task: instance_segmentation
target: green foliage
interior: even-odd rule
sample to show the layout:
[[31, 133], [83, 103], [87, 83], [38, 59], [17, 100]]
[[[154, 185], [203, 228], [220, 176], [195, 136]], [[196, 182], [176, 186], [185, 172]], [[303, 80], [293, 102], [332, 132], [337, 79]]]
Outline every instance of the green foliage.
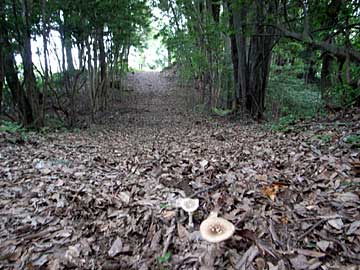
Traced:
[[167, 263], [171, 258], [171, 254], [170, 252], [166, 252], [164, 256], [162, 256], [158, 257], [158, 262], [161, 264]]
[[14, 122], [2, 120], [1, 122], [0, 131], [0, 132], [17, 133], [25, 133], [26, 131], [26, 129], [20, 124], [16, 122]]
[[360, 97], [360, 88], [354, 88], [349, 85], [345, 84], [337, 84], [336, 86], [330, 89], [329, 94], [331, 101], [331, 103], [335, 105], [336, 106], [345, 107], [353, 105], [356, 101], [356, 99]]
[[275, 131], [284, 132], [290, 132], [294, 130], [294, 125], [297, 119], [298, 118], [291, 114], [288, 115], [283, 117], [282, 117], [275, 123], [271, 125], [271, 130]]
[[331, 142], [332, 138], [332, 136], [327, 134], [323, 134], [321, 135], [316, 135], [314, 138], [319, 140], [324, 144]]
[[[162, 36], [162, 40], [178, 64], [180, 76], [181, 80], [187, 82], [195, 80], [205, 82], [202, 87], [208, 89], [215, 89], [211, 95], [205, 91], [204, 99], [208, 96], [213, 95], [212, 100], [212, 105], [217, 107], [226, 108], [230, 104], [229, 100], [233, 95], [234, 88], [233, 81], [233, 75], [230, 46], [228, 36], [233, 32], [229, 25], [229, 13], [226, 7], [219, 14], [219, 18], [215, 20], [213, 13], [208, 10], [200, 8], [204, 3], [201, 1], [191, 1], [180, 0], [176, 1], [158, 1], [158, 6], [162, 11], [164, 15], [170, 17], [170, 22], [163, 26], [158, 35]], [[207, 110], [211, 110], [210, 106]], [[201, 100], [205, 103], [207, 101]]]
[[212, 112], [217, 115], [220, 116], [226, 116], [233, 112], [232, 110], [228, 109], [223, 109], [215, 107], [213, 109], [212, 107]]
[[160, 207], [161, 209], [165, 209], [169, 207], [169, 205], [165, 203], [160, 203]]
[[66, 125], [64, 121], [58, 118], [47, 116], [46, 119], [46, 126], [40, 129], [41, 133], [46, 133], [54, 131], [58, 131], [58, 130], [62, 131], [66, 131], [67, 130]]
[[348, 144], [352, 145], [353, 147], [360, 148], [360, 135], [350, 135], [346, 137], [345, 137], [344, 141]]
[[267, 116], [271, 119], [276, 119], [283, 116], [290, 115], [296, 118], [310, 118], [315, 116], [322, 111], [323, 105], [320, 90], [315, 84], [305, 84], [303, 79], [298, 79], [295, 77], [290, 75], [286, 72], [281, 71], [281, 74], [271, 74], [266, 100]]
[[20, 124], [16, 122], [6, 121], [2, 120], [1, 122], [0, 120], [0, 132], [3, 132], [10, 133], [10, 137], [6, 137], [9, 142], [14, 143], [21, 143], [26, 142], [28, 141], [28, 137], [27, 130]]
[[194, 106], [193, 110], [198, 113], [202, 113], [206, 112], [206, 108], [204, 104], [198, 104]]

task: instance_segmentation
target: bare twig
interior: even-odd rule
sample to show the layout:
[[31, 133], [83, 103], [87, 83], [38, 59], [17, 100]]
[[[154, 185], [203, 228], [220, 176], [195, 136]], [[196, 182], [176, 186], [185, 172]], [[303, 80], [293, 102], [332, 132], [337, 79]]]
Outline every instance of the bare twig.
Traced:
[[317, 235], [323, 239], [329, 241], [333, 242], [339, 245], [343, 251], [343, 252], [341, 255], [346, 258], [353, 261], [360, 262], [360, 257], [358, 254], [354, 254], [350, 253], [345, 244], [340, 241], [339, 240], [332, 237], [329, 237], [320, 232], [316, 232]]
[[315, 229], [324, 222], [327, 221], [322, 219], [317, 222], [306, 231], [298, 237], [297, 236], [296, 242], [297, 242], [308, 235]]
[[225, 182], [225, 180], [223, 180], [209, 187], [207, 187], [195, 192], [190, 196], [188, 197], [192, 198], [198, 196], [199, 194], [207, 192], [211, 190], [214, 190], [222, 186]]
[[175, 224], [176, 218], [173, 218], [171, 222], [171, 224], [169, 228], [167, 233], [167, 237], [165, 242], [164, 247], [162, 254], [162, 256], [163, 258], [166, 254], [170, 245], [173, 234], [175, 230]]
[[335, 215], [331, 216], [324, 216], [318, 218], [322, 218], [312, 226], [305, 232], [298, 237], [297, 236], [296, 242], [297, 242], [308, 235], [315, 229], [324, 222], [328, 221], [329, 220], [338, 218], [341, 216]]

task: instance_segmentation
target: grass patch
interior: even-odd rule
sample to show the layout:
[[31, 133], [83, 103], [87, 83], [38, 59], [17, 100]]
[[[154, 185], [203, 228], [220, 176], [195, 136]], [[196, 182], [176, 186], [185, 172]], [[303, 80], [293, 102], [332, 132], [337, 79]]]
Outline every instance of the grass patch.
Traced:
[[218, 116], [219, 116], [223, 117], [228, 115], [232, 113], [233, 111], [230, 109], [223, 109], [215, 107], [212, 108], [212, 113]]
[[286, 73], [282, 73], [270, 76], [269, 86], [268, 88], [266, 100], [266, 115], [268, 119], [277, 120], [285, 116], [291, 115], [291, 117], [298, 118], [312, 118], [322, 113], [323, 113], [323, 104], [319, 87], [314, 84], [305, 84], [303, 79], [299, 79], [295, 77], [290, 76]]
[[0, 120], [0, 132], [3, 132], [11, 134], [5, 138], [10, 142], [15, 144], [18, 143], [23, 143], [28, 141], [29, 139], [27, 132], [28, 133], [27, 129], [25, 128], [20, 124], [16, 122], [14, 122], [2, 120], [1, 122]]
[[345, 136], [344, 142], [348, 144], [352, 146], [352, 147], [359, 148], [360, 148], [360, 135], [350, 135], [346, 137]]
[[275, 122], [270, 126], [271, 130], [275, 131], [284, 132], [290, 132], [294, 130], [294, 125], [297, 119], [294, 115], [291, 114], [280, 118], [277, 122]]
[[26, 129], [20, 124], [16, 122], [14, 122], [2, 120], [0, 123], [1, 123], [0, 128], [0, 132], [17, 133], [25, 133], [26, 131]]

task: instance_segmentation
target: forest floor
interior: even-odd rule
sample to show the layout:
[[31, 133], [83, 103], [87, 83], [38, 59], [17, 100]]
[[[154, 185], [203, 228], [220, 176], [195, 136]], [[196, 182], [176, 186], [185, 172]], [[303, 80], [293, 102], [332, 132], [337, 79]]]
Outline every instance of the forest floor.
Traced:
[[[286, 133], [270, 131], [263, 126], [195, 113], [191, 108], [194, 102], [188, 91], [180, 87], [165, 73], [148, 73], [129, 74], [127, 97], [112, 111], [101, 116], [104, 122], [85, 130], [70, 132], [54, 132], [43, 135], [33, 134], [23, 143], [14, 143], [7, 139], [10, 134], [0, 133], [0, 269], [188, 269], [265, 269], [274, 270], [297, 269], [360, 269], [360, 209], [359, 144], [351, 140], [360, 129], [360, 111], [352, 110], [350, 114], [334, 115], [331, 119], [295, 124]], [[199, 225], [213, 209], [218, 209], [219, 215], [231, 221], [237, 228], [233, 237], [213, 248], [199, 234]], [[193, 195], [200, 200], [200, 205], [194, 216], [194, 229], [187, 228], [187, 214], [175, 206], [177, 199]]]

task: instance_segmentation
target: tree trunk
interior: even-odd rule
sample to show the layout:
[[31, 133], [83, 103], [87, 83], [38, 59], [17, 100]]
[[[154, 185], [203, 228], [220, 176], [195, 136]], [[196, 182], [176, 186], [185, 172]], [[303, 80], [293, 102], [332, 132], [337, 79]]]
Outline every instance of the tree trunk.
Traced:
[[[230, 38], [231, 54], [231, 58], [233, 66], [233, 72], [234, 90], [233, 88], [234, 95], [234, 99], [232, 102], [232, 109], [236, 109], [237, 104], [240, 97], [240, 90], [239, 86], [238, 77], [239, 72], [238, 67], [239, 62], [238, 61], [238, 55], [236, 39], [235, 34], [231, 31]], [[228, 1], [226, 1], [226, 5], [229, 13], [229, 27], [232, 31], [235, 30], [233, 14], [233, 11], [231, 7], [231, 3]]]
[[211, 0], [211, 9], [213, 18], [215, 22], [215, 23], [219, 23], [220, 15], [220, 6], [221, 6], [219, 1], [215, 0]]
[[331, 55], [327, 53], [324, 53], [322, 59], [321, 79], [320, 83], [321, 93], [322, 99], [326, 102], [328, 102], [329, 96], [328, 90], [329, 90], [331, 86], [330, 69], [332, 60], [333, 60]]
[[[243, 113], [248, 112], [252, 117], [261, 118], [265, 109], [265, 95], [269, 74], [271, 58], [271, 53], [274, 42], [273, 34], [273, 30], [263, 25], [263, 20], [270, 14], [264, 14], [265, 10], [271, 14], [274, 10], [273, 3], [267, 4], [263, 1], [258, 0], [253, 2], [250, 6], [247, 2], [232, 6], [233, 14], [233, 22], [236, 30], [235, 34], [238, 62], [238, 78], [237, 91], [239, 94], [241, 109]], [[254, 21], [249, 28], [248, 20], [253, 16]], [[249, 36], [249, 30], [251, 34]]]
[[248, 82], [247, 68], [248, 70], [247, 63], [247, 58], [246, 51], [247, 53], [246, 45], [245, 30], [243, 26], [246, 22], [247, 12], [248, 12], [246, 4], [242, 3], [244, 4], [234, 6], [232, 7], [233, 13], [233, 22], [235, 29], [235, 36], [237, 55], [237, 63], [238, 61], [237, 67], [238, 67], [236, 92], [237, 94], [238, 101], [241, 107], [241, 110], [244, 114], [246, 110], [247, 98], [247, 86]]
[[[4, 76], [4, 49], [5, 43], [3, 38], [1, 38], [2, 37], [4, 37], [4, 34], [2, 30], [2, 27], [0, 27], [0, 114], [1, 116], [2, 110], [2, 102], [3, 96]], [[0, 0], [0, 24], [2, 25], [6, 22], [3, 21], [4, 15], [4, 0]]]
[[64, 43], [66, 55], [67, 71], [69, 71], [71, 75], [72, 74], [74, 70], [73, 58], [72, 53], [72, 43], [70, 27], [69, 22], [69, 14], [64, 11], [64, 32], [63, 30], [64, 38]]
[[104, 42], [104, 37], [103, 26], [99, 31], [98, 39], [99, 47], [99, 52], [100, 72], [100, 97], [99, 95], [100, 101], [100, 109], [103, 110], [106, 108], [107, 104], [107, 87], [108, 89], [107, 82], [107, 69], [106, 58]]
[[96, 35], [94, 35], [93, 42], [93, 81], [93, 85], [92, 89], [93, 89], [92, 97], [93, 103], [93, 108], [95, 114], [97, 112], [99, 107], [98, 102], [98, 81], [99, 83], [98, 76], [98, 43]]
[[84, 52], [85, 46], [83, 41], [82, 41], [80, 42], [79, 42], [77, 46], [78, 48], [78, 56], [79, 66], [79, 70], [83, 70], [81, 69], [83, 68], [85, 64], [84, 57]]
[[3, 94], [4, 78], [3, 57], [3, 46], [1, 41], [0, 44], [0, 116], [2, 112], [2, 104]]
[[339, 84], [343, 84], [343, 69], [346, 59], [337, 59], [338, 61], [338, 74], [337, 72], [338, 81], [341, 83]]
[[171, 65], [171, 64], [172, 60], [171, 62], [172, 56], [171, 51], [168, 47], [167, 49], [167, 66], [170, 67]]
[[22, 86], [18, 77], [18, 72], [16, 67], [16, 63], [13, 50], [12, 52], [12, 47], [7, 38], [7, 33], [5, 32], [4, 39], [4, 46], [5, 44], [4, 52], [5, 50], [4, 57], [4, 66], [6, 66], [5, 72], [5, 76], [7, 84], [11, 92], [14, 107], [18, 110], [19, 116], [21, 123], [25, 126], [29, 126], [33, 121], [33, 116], [32, 112], [31, 105], [25, 94], [25, 92]]
[[94, 104], [93, 95], [94, 91], [93, 86], [94, 88], [93, 82], [93, 78], [94, 74], [92, 66], [91, 51], [91, 45], [90, 43], [91, 41], [89, 36], [85, 41], [86, 48], [87, 54], [87, 63], [88, 79], [88, 83], [84, 85], [89, 86], [89, 90], [91, 106], [91, 119], [94, 124], [95, 120], [95, 117], [94, 112], [95, 114], [94, 108]]
[[308, 46], [305, 48], [303, 58], [305, 64], [304, 71], [304, 77], [303, 75], [304, 83], [307, 84], [314, 83], [315, 81], [316, 70], [314, 66], [315, 66], [316, 62], [314, 60], [314, 52], [312, 48]]
[[39, 100], [39, 94], [38, 90], [36, 86], [36, 81], [33, 69], [32, 55], [31, 42], [31, 8], [32, 8], [30, 0], [23, 0], [23, 15], [24, 24], [25, 28], [23, 34], [23, 40], [24, 48], [22, 56], [23, 57], [24, 73], [24, 82], [26, 90], [26, 94], [28, 98], [31, 105], [32, 113], [34, 122], [30, 124], [35, 128], [39, 128], [43, 126], [42, 112]]
[[46, 6], [46, 0], [42, 0], [42, 23], [43, 21], [42, 27], [43, 43], [44, 63], [44, 77], [43, 90], [42, 111], [42, 117], [45, 123], [45, 113], [47, 100], [48, 88], [48, 52], [47, 47], [48, 43], [49, 33], [47, 25]]

